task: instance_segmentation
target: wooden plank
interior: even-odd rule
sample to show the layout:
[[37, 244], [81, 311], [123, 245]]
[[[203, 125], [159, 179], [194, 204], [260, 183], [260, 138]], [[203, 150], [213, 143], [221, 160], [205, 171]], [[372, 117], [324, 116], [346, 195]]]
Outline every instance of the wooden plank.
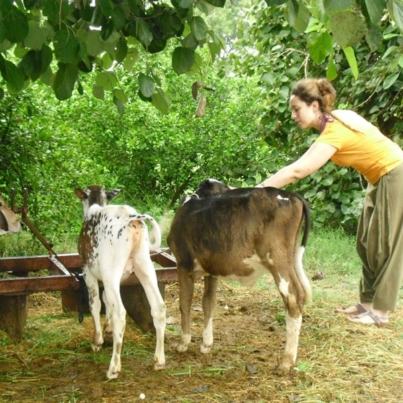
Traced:
[[[39, 255], [41, 256], [11, 257], [0, 258], [0, 272], [5, 272], [9, 271], [16, 272], [32, 271], [49, 270], [55, 270], [55, 265], [52, 261], [49, 255]], [[58, 260], [68, 269], [71, 270], [81, 269], [82, 265], [82, 260], [78, 253], [73, 254], [63, 254], [57, 255]]]
[[65, 289], [79, 289], [79, 283], [74, 276], [54, 275], [56, 276], [45, 276], [24, 278], [0, 279], [0, 295], [15, 295], [27, 293], [58, 291]]
[[163, 267], [176, 267], [176, 260], [173, 255], [169, 254], [166, 249], [161, 251], [162, 252], [157, 253], [153, 253], [150, 255], [152, 260]]
[[[55, 265], [50, 255], [39, 255], [37, 256], [15, 257], [8, 257], [0, 258], [0, 272], [5, 272], [9, 271], [14, 272], [35, 271], [46, 270], [53, 270]], [[79, 253], [71, 253], [69, 254], [62, 254], [56, 255], [58, 261], [69, 270], [73, 271], [80, 270], [83, 263]], [[150, 254], [151, 259], [158, 264], [164, 267], [176, 267], [176, 259], [170, 254], [166, 248], [157, 253]]]
[[[75, 276], [53, 275], [55, 276], [45, 276], [4, 279], [0, 280], [0, 295], [14, 295], [28, 293], [43, 292], [69, 290], [79, 290], [79, 283]], [[176, 267], [170, 268], [157, 268], [156, 270], [158, 282], [166, 283], [169, 282], [177, 281], [177, 276]], [[126, 281], [122, 282], [122, 286], [127, 285], [135, 285], [140, 284], [138, 278], [133, 274], [131, 274]]]

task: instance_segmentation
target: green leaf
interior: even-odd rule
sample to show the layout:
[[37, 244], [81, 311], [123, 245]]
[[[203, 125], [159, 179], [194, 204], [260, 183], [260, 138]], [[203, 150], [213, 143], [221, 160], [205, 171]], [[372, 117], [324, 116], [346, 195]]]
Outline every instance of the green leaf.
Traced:
[[175, 72], [179, 75], [185, 73], [190, 70], [194, 62], [195, 58], [195, 53], [193, 49], [182, 47], [177, 47], [174, 51], [172, 57], [172, 67]]
[[365, 0], [364, 3], [371, 21], [373, 24], [377, 24], [383, 16], [385, 7], [385, 0]]
[[122, 115], [123, 115], [125, 110], [125, 106], [122, 100], [118, 98], [114, 97], [113, 96], [113, 101], [117, 108], [119, 114]]
[[286, 0], [265, 0], [266, 4], [270, 7], [274, 7], [279, 6], [286, 3], [288, 1]]
[[382, 44], [382, 30], [380, 26], [378, 25], [371, 24], [368, 29], [368, 31], [366, 35], [366, 40], [370, 48], [371, 52], [373, 52], [377, 50]]
[[139, 52], [137, 48], [130, 48], [129, 47], [128, 52], [124, 60], [123, 65], [124, 68], [129, 71], [133, 68], [139, 57]]
[[208, 42], [208, 46], [211, 57], [213, 64], [216, 58], [220, 53], [222, 49], [222, 47], [221, 45], [214, 42]]
[[165, 38], [170, 38], [174, 36], [178, 36], [182, 35], [184, 29], [184, 25], [181, 20], [175, 12], [175, 14], [170, 10], [165, 10], [162, 15], [160, 20], [161, 28]]
[[105, 17], [107, 17], [111, 16], [112, 11], [112, 7], [109, 1], [110, 0], [97, 0], [97, 4], [100, 6], [102, 13]]
[[181, 42], [182, 46], [188, 48], [194, 49], [195, 50], [197, 48], [198, 44], [193, 34], [191, 33], [189, 33]]
[[114, 97], [120, 100], [124, 103], [126, 103], [128, 102], [128, 98], [124, 91], [120, 89], [114, 89], [113, 92], [112, 91]]
[[170, 100], [160, 88], [157, 88], [157, 92], [152, 95], [152, 103], [158, 110], [164, 114], [168, 114], [170, 106], [171, 102]]
[[324, 178], [320, 181], [321, 185], [328, 186], [332, 185], [334, 181], [334, 178], [330, 176]]
[[328, 67], [326, 70], [326, 76], [329, 81], [333, 81], [337, 76], [337, 70], [334, 62], [333, 55], [334, 54], [332, 54], [329, 59]]
[[60, 27], [66, 19], [69, 19], [70, 14], [74, 12], [76, 2], [63, 0], [42, 0], [43, 8], [43, 14], [48, 17], [49, 22], [55, 27]]
[[177, 6], [183, 9], [188, 9], [192, 7], [194, 3], [195, 0], [176, 0], [178, 1], [173, 1], [174, 6], [176, 7], [175, 3], [177, 3]]
[[105, 92], [103, 86], [94, 84], [93, 86], [92, 93], [94, 97], [100, 99], [100, 100], [104, 100], [105, 96]]
[[398, 48], [398, 47], [394, 45], [392, 46], [391, 46], [386, 50], [382, 56], [382, 59], [386, 59], [390, 54], [395, 53], [396, 53], [396, 52]]
[[316, 64], [321, 64], [326, 58], [328, 56], [333, 52], [333, 37], [326, 32], [320, 33], [315, 32], [308, 35], [307, 45], [308, 47], [310, 56]]
[[403, 4], [401, 0], [388, 0], [388, 7], [389, 13], [401, 32], [403, 32]]
[[136, 22], [136, 26], [135, 37], [146, 47], [150, 44], [153, 39], [153, 35], [147, 23], [143, 20], [137, 20]]
[[139, 88], [141, 92], [144, 96], [148, 98], [155, 93], [155, 86], [154, 82], [152, 78], [142, 73], [140, 73], [138, 78]]
[[328, 12], [329, 20], [331, 29], [335, 41], [341, 48], [354, 45], [360, 42], [367, 30], [364, 18], [361, 14], [355, 11], [338, 11]]
[[306, 6], [305, 6], [303, 2], [299, 2], [296, 0], [290, 0], [288, 10], [288, 19], [291, 26], [300, 32], [304, 32], [309, 24], [310, 17], [310, 13]]
[[358, 76], [358, 69], [357, 62], [354, 51], [352, 47], [345, 47], [347, 48], [343, 48], [343, 50], [344, 52], [350, 67], [352, 71], [353, 75], [357, 80]]
[[98, 85], [102, 86], [106, 91], [111, 91], [117, 86], [118, 82], [118, 80], [115, 74], [116, 73], [114, 73], [110, 71], [105, 71], [107, 72], [99, 72], [96, 77], [94, 82]]
[[220, 8], [224, 7], [226, 0], [206, 0], [206, 2], [216, 7], [222, 7]]
[[76, 65], [70, 64], [59, 63], [59, 69], [55, 75], [52, 83], [52, 87], [56, 96], [58, 100], [65, 100], [71, 97], [78, 75], [78, 70]]
[[79, 43], [77, 39], [71, 31], [61, 30], [56, 32], [54, 36], [53, 43], [55, 51], [55, 55], [57, 59], [61, 62], [66, 64], [73, 63], [77, 58], [78, 53], [80, 48]]
[[2, 55], [0, 55], [0, 71], [5, 81], [17, 92], [21, 90], [24, 86], [25, 76], [22, 70], [16, 66], [11, 62], [4, 59]]
[[103, 43], [101, 42], [100, 35], [100, 31], [97, 31], [93, 30], [88, 32], [87, 33], [85, 37], [85, 44], [87, 49], [88, 55], [92, 56], [96, 56], [100, 54], [103, 50]]
[[194, 37], [197, 41], [202, 41], [206, 39], [207, 31], [207, 26], [204, 20], [199, 16], [197, 16], [192, 18], [190, 23], [191, 31]]
[[104, 53], [101, 58], [102, 61], [101, 66], [103, 70], [107, 70], [111, 68], [113, 64], [113, 60], [109, 53]]
[[119, 31], [125, 26], [127, 22], [125, 13], [122, 7], [118, 6], [113, 9], [112, 14], [112, 19], [115, 30]]
[[25, 39], [29, 32], [28, 21], [26, 15], [15, 7], [12, 7], [8, 13], [3, 13], [3, 21], [6, 39], [13, 43], [19, 42]]
[[395, 82], [399, 76], [399, 73], [394, 73], [396, 74], [391, 74], [387, 76], [383, 82], [383, 89], [385, 89], [385, 90], [391, 87]]
[[20, 61], [19, 65], [24, 71], [26, 75], [30, 77], [32, 81], [37, 80], [47, 69], [51, 63], [53, 54], [51, 50], [48, 46], [45, 46], [39, 51], [32, 50], [26, 53], [24, 57]]
[[31, 20], [29, 23], [29, 32], [27, 36], [24, 40], [24, 45], [28, 48], [37, 50], [41, 49], [43, 45], [47, 42], [48, 38], [53, 34], [53, 29], [48, 25], [42, 26], [41, 27], [37, 21]]
[[53, 77], [53, 73], [51, 68], [50, 65], [42, 75], [41, 74], [40, 80], [45, 84], [49, 86], [53, 85], [52, 84]]
[[348, 8], [352, 5], [354, 0], [324, 0], [323, 3], [324, 3], [324, 7], [326, 11], [343, 10]]
[[119, 42], [118, 40], [115, 56], [115, 60], [119, 63], [121, 63], [125, 60], [128, 50], [128, 48], [126, 40], [124, 38], [120, 38]]

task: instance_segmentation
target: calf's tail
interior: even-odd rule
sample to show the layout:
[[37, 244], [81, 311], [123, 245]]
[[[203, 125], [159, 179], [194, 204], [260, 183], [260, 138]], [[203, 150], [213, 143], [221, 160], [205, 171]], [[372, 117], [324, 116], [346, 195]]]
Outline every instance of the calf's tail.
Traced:
[[300, 198], [303, 204], [303, 217], [301, 218], [305, 220], [304, 226], [304, 230], [302, 238], [301, 244], [296, 252], [295, 257], [295, 265], [296, 273], [301, 284], [306, 294], [306, 302], [309, 303], [312, 301], [312, 289], [308, 278], [304, 270], [303, 265], [303, 257], [307, 243], [310, 230], [310, 212], [309, 207], [305, 199], [301, 197]]
[[[161, 245], [161, 231], [159, 226], [155, 219], [149, 215], [145, 214], [142, 214], [139, 219], [150, 222], [153, 228], [149, 235], [149, 243], [150, 251], [157, 251], [160, 249]], [[152, 238], [153, 242], [150, 242]]]

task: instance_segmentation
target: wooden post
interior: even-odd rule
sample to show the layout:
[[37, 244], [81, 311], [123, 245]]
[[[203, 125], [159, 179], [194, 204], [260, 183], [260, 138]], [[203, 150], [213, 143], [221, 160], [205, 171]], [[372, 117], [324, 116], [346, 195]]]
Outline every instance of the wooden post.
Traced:
[[21, 295], [1, 296], [0, 294], [0, 329], [4, 331], [15, 341], [21, 341], [24, 327], [28, 316], [28, 295], [19, 294]]
[[[120, 290], [121, 298], [127, 312], [127, 315], [134, 320], [139, 327], [145, 332], [155, 332], [150, 306], [143, 288], [140, 284], [130, 285], [121, 286]], [[64, 312], [78, 312], [79, 296], [79, 291], [73, 290], [65, 290], [61, 292], [62, 302], [62, 307]], [[165, 284], [160, 282], [159, 281], [158, 286], [163, 299], [165, 299]], [[88, 303], [85, 303], [82, 307], [82, 314], [90, 314]], [[101, 313], [105, 313], [105, 307], [101, 299], [102, 306]], [[100, 287], [101, 296], [104, 288]]]
[[[120, 291], [123, 303], [127, 312], [128, 316], [132, 318], [141, 329], [145, 332], [150, 332], [155, 333], [155, 329], [152, 318], [151, 313], [151, 309], [145, 293], [143, 287], [140, 285], [133, 285], [129, 286], [123, 286]], [[165, 301], [165, 284], [160, 282], [159, 281], [158, 286], [162, 297]]]

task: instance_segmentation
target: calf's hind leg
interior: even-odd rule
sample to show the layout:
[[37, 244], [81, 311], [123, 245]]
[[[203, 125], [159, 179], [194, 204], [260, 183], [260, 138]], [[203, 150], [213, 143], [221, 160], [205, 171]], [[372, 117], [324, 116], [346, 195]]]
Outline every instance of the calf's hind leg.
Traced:
[[105, 302], [108, 306], [106, 309], [110, 316], [113, 338], [113, 350], [109, 368], [107, 372], [107, 379], [116, 379], [118, 376], [121, 369], [121, 353], [126, 323], [126, 312], [120, 294], [120, 280], [108, 282], [104, 281], [104, 298]]
[[100, 318], [101, 304], [98, 281], [92, 274], [90, 270], [84, 266], [83, 271], [84, 278], [88, 292], [89, 298], [89, 308], [93, 319], [94, 327], [94, 334], [93, 343], [91, 343], [91, 347], [93, 351], [99, 351], [102, 347], [104, 341]]
[[285, 306], [286, 326], [286, 344], [282, 359], [278, 368], [279, 372], [287, 372], [292, 368], [296, 361], [298, 348], [299, 338], [302, 321], [302, 301], [298, 301], [298, 295], [302, 295], [298, 291], [297, 287], [301, 288], [294, 272], [290, 276], [285, 269], [275, 275], [275, 281], [283, 300]]
[[181, 339], [177, 347], [177, 351], [182, 352], [186, 352], [191, 341], [190, 317], [191, 307], [193, 297], [194, 287], [194, 279], [192, 274], [188, 270], [181, 268], [179, 262], [177, 265], [177, 270], [180, 288], [180, 294], [179, 301], [181, 316], [181, 324], [182, 330], [181, 335]]
[[218, 281], [217, 277], [209, 276], [204, 276], [204, 290], [202, 302], [202, 306], [204, 315], [204, 320], [203, 341], [200, 347], [201, 352], [205, 354], [209, 353], [213, 344], [213, 316], [216, 305], [216, 296]]
[[156, 330], [156, 347], [154, 357], [154, 370], [162, 370], [165, 366], [165, 362], [164, 341], [166, 322], [166, 307], [158, 287], [158, 282], [155, 270], [152, 262], [149, 256], [149, 252], [147, 251], [145, 256], [136, 256], [134, 260], [135, 268], [135, 273], [139, 280], [144, 290], [151, 309], [151, 314], [153, 319], [153, 323]]

